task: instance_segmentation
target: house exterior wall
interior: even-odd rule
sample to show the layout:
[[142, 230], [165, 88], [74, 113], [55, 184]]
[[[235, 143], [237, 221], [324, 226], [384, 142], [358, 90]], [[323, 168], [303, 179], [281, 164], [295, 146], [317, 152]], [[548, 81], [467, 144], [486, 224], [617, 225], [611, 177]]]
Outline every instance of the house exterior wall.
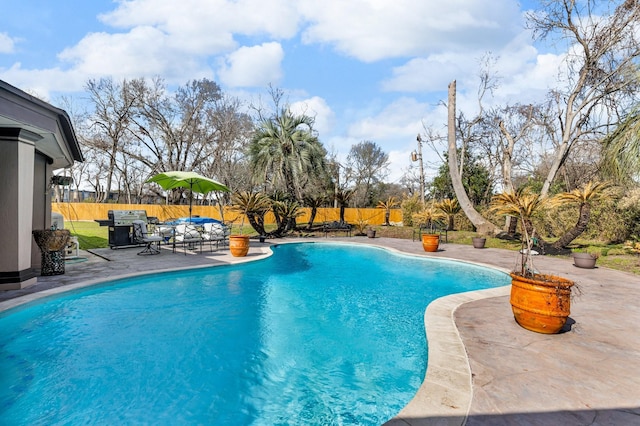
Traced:
[[8, 289], [21, 288], [34, 284], [37, 280], [31, 264], [32, 256], [32, 234], [34, 169], [35, 143], [40, 137], [36, 134], [20, 128], [0, 128], [0, 182], [4, 182], [4, 186], [0, 193], [0, 233], [3, 237], [2, 252], [0, 258], [0, 289]]
[[[51, 225], [51, 199], [48, 182], [52, 173], [51, 167], [48, 163], [46, 156], [36, 152], [34, 158], [33, 200], [33, 206], [32, 229], [48, 229]], [[41, 253], [33, 238], [31, 238], [31, 265], [33, 269], [41, 269]]]
[[35, 284], [39, 272], [41, 255], [32, 235], [32, 230], [49, 228], [51, 221], [51, 207], [48, 183], [54, 169], [66, 168], [84, 159], [67, 113], [5, 82], [0, 79], [0, 183], [0, 248], [0, 290], [16, 289]]

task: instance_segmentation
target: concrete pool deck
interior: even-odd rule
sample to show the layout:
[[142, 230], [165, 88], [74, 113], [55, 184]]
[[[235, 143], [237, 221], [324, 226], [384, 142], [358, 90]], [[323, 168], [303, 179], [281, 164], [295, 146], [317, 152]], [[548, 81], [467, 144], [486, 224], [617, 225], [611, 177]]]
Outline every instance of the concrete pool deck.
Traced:
[[[547, 273], [568, 277], [576, 281], [578, 290], [574, 292], [568, 330], [558, 335], [542, 335], [525, 330], [514, 322], [509, 303], [509, 287], [446, 296], [430, 304], [425, 315], [429, 346], [429, 366], [424, 383], [414, 398], [389, 425], [513, 425], [619, 425], [640, 424], [640, 276], [604, 268], [589, 270], [577, 268], [567, 259], [537, 257], [535, 267]], [[25, 289], [0, 292], [0, 310], [53, 293], [119, 277], [155, 271], [234, 263], [262, 258], [268, 255], [270, 243], [253, 242], [248, 258], [235, 259], [225, 250], [195, 254], [172, 253], [167, 247], [157, 256], [135, 256], [142, 248], [95, 250], [91, 253], [81, 252], [84, 261], [67, 264], [65, 275], [39, 277], [36, 285]], [[278, 242], [328, 241], [375, 245], [419, 256], [454, 259], [492, 266], [508, 272], [515, 266], [516, 253], [497, 249], [475, 249], [471, 246], [443, 244], [437, 253], [425, 253], [419, 242], [385, 238], [337, 238], [287, 239]]]

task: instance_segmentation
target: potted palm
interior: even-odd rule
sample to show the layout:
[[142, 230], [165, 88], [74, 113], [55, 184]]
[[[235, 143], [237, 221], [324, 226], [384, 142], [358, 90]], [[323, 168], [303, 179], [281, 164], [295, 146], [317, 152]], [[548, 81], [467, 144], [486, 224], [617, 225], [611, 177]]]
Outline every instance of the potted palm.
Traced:
[[433, 202], [431, 205], [425, 207], [419, 212], [412, 215], [413, 223], [418, 225], [420, 229], [425, 228], [428, 232], [421, 234], [421, 237], [423, 248], [426, 252], [436, 252], [439, 247], [440, 234], [435, 232], [436, 223], [446, 218], [446, 214], [441, 211]]
[[232, 256], [237, 257], [243, 257], [247, 255], [250, 247], [249, 235], [244, 235], [244, 221], [250, 207], [252, 198], [252, 194], [244, 192], [235, 192], [231, 198], [231, 210], [238, 213], [241, 221], [240, 226], [239, 233], [233, 233], [233, 224], [238, 217], [232, 221], [232, 231], [229, 237], [229, 246]]
[[491, 210], [502, 215], [507, 215], [519, 218], [522, 229], [522, 236], [523, 245], [520, 251], [520, 265], [510, 274], [512, 281], [510, 300], [514, 316], [517, 323], [526, 329], [545, 334], [555, 334], [562, 330], [570, 313], [570, 304], [571, 288], [575, 282], [562, 277], [540, 273], [533, 267], [533, 245], [536, 238], [532, 218], [535, 212], [543, 207], [546, 202], [543, 198], [524, 189], [516, 191], [507, 191], [492, 197]]

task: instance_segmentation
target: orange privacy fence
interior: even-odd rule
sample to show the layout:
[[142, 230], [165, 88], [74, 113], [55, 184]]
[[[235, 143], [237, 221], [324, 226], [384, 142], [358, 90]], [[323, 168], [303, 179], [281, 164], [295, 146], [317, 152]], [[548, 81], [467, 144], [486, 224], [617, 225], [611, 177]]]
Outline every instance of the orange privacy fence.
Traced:
[[[83, 220], [90, 221], [100, 219], [107, 219], [109, 210], [146, 210], [147, 216], [156, 217], [161, 221], [165, 221], [169, 219], [189, 216], [189, 207], [185, 205], [152, 205], [130, 204], [76, 203], [52, 203], [52, 211], [62, 214], [65, 220]], [[379, 225], [384, 223], [385, 210], [374, 208], [347, 208], [345, 212], [345, 221], [354, 224], [363, 221], [370, 225]], [[222, 220], [220, 208], [216, 206], [202, 206], [194, 205], [192, 209], [192, 216], [202, 216]], [[318, 208], [314, 223], [334, 221], [338, 221], [340, 216], [338, 208]], [[402, 221], [402, 214], [400, 209], [391, 209], [390, 222], [398, 223]], [[238, 213], [231, 211], [227, 208], [224, 213], [224, 221], [239, 221]], [[308, 223], [310, 217], [311, 208], [302, 208], [304, 214], [297, 219], [298, 224]], [[269, 213], [264, 219], [267, 224], [275, 223], [273, 215]]]

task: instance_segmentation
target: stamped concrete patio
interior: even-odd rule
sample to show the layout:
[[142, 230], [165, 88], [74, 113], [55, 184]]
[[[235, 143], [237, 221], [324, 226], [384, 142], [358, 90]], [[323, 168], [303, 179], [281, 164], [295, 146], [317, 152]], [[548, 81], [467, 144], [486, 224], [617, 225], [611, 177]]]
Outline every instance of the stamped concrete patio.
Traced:
[[[572, 302], [572, 312], [566, 332], [550, 336], [524, 330], [515, 323], [509, 306], [508, 287], [460, 294], [438, 299], [429, 305], [425, 317], [429, 346], [429, 365], [424, 383], [414, 398], [388, 425], [430, 425], [434, 424], [471, 425], [623, 425], [640, 424], [640, 296], [640, 276], [603, 268], [590, 270], [578, 269], [567, 259], [538, 257], [535, 264], [537, 269], [576, 280], [578, 288]], [[0, 310], [53, 293], [110, 279], [153, 271], [219, 265], [260, 259], [270, 254], [269, 243], [252, 242], [250, 256], [241, 259], [233, 258], [227, 250], [177, 253], [165, 248], [159, 256], [136, 257], [139, 248], [113, 250], [103, 249], [80, 253], [86, 261], [68, 264], [64, 275], [39, 277], [36, 286], [0, 293]], [[371, 239], [355, 237], [284, 240], [278, 242], [319, 241], [336, 241], [360, 244], [372, 244], [411, 254], [454, 259], [497, 267], [506, 272], [514, 268], [516, 257], [514, 252], [496, 249], [475, 249], [470, 246], [443, 244], [437, 253], [425, 253], [419, 242], [382, 238]]]

